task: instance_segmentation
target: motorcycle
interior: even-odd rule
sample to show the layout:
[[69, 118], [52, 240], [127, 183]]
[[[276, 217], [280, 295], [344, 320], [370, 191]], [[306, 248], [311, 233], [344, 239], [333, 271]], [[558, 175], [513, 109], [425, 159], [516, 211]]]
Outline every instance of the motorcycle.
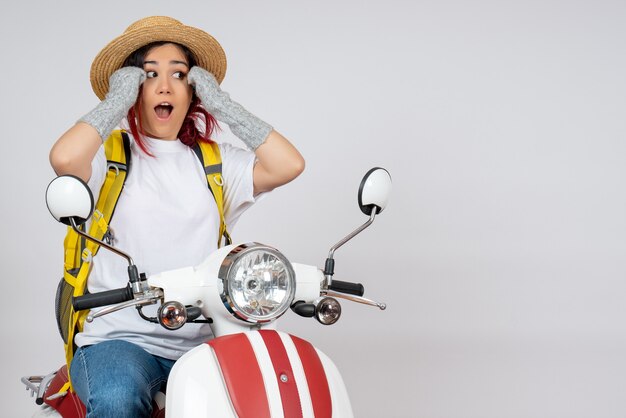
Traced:
[[[86, 320], [90, 322], [115, 311], [134, 307], [142, 318], [172, 330], [195, 323], [210, 323], [215, 337], [184, 354], [175, 364], [170, 374], [164, 394], [159, 392], [153, 401], [153, 417], [332, 417], [353, 417], [352, 407], [341, 374], [330, 358], [304, 339], [277, 330], [276, 322], [288, 309], [305, 318], [314, 318], [323, 325], [333, 325], [343, 313], [338, 299], [370, 305], [384, 310], [387, 306], [364, 297], [363, 284], [334, 280], [335, 251], [370, 225], [386, 206], [391, 189], [391, 176], [384, 168], [372, 168], [362, 179], [358, 193], [358, 205], [368, 220], [331, 247], [323, 269], [291, 262], [278, 250], [270, 246], [254, 242], [228, 245], [212, 253], [200, 264], [148, 276], [141, 274], [130, 256], [119, 249], [89, 236], [79, 228], [93, 213], [94, 199], [85, 182], [73, 176], [59, 176], [49, 184], [46, 194], [48, 208], [55, 219], [72, 227], [77, 233], [126, 259], [129, 265], [129, 281], [127, 287], [75, 297], [72, 302], [75, 310], [90, 310]], [[67, 367], [44, 376], [28, 376], [21, 379], [40, 407], [35, 416], [74, 418], [85, 416], [85, 409], [74, 392], [58, 392], [67, 381]], [[148, 305], [158, 305], [156, 317], [149, 317], [141, 310]]]

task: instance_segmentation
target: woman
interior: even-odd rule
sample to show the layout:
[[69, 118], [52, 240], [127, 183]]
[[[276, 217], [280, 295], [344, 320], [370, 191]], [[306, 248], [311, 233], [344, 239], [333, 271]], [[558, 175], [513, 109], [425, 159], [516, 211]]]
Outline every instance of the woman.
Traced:
[[[148, 274], [196, 264], [217, 248], [220, 220], [215, 202], [207, 185], [202, 166], [191, 148], [198, 141], [208, 141], [217, 121], [226, 123], [250, 150], [220, 143], [226, 223], [230, 229], [241, 214], [262, 194], [291, 181], [304, 170], [304, 161], [299, 152], [273, 128], [230, 99], [218, 86], [225, 74], [226, 62], [222, 47], [209, 34], [166, 17], [149, 17], [136, 22], [101, 51], [92, 64], [91, 80], [94, 91], [102, 101], [60, 137], [51, 150], [50, 161], [57, 175], [72, 174], [86, 180], [94, 195], [98, 196], [108, 168], [102, 144], [125, 117], [130, 128], [132, 165], [110, 224], [112, 244], [131, 254], [141, 270]], [[70, 367], [73, 388], [87, 408], [88, 417], [149, 417], [152, 396], [166, 380], [174, 361], [188, 350], [210, 337], [210, 329], [205, 325], [191, 324], [175, 331], [169, 331], [141, 319], [133, 309], [125, 309], [86, 324], [74, 340], [78, 347]], [[94, 292], [125, 286], [126, 261], [107, 251], [101, 251], [94, 257], [87, 290]]]

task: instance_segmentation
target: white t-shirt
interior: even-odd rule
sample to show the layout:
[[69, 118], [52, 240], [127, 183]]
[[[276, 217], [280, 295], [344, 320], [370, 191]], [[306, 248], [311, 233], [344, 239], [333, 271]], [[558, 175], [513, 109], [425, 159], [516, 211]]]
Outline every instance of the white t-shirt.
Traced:
[[[148, 275], [177, 268], [196, 265], [217, 248], [219, 229], [219, 216], [216, 204], [208, 187], [203, 168], [193, 150], [179, 141], [168, 141], [146, 138], [146, 143], [153, 157], [147, 155], [133, 142], [131, 134], [131, 167], [110, 224], [114, 246], [130, 255], [140, 271]], [[152, 354], [175, 360], [190, 349], [212, 337], [209, 324], [187, 324], [178, 330], [170, 331], [142, 319], [134, 308], [128, 308], [95, 319], [92, 323], [85, 322], [83, 332], [77, 334], [75, 341], [78, 346], [88, 345], [111, 339], [122, 339], [139, 345]], [[222, 176], [224, 181], [225, 219], [230, 232], [241, 214], [256, 201], [253, 192], [253, 169], [256, 156], [251, 152], [223, 142], [220, 146], [222, 162]], [[93, 268], [88, 280], [88, 290], [92, 293], [125, 286], [128, 281], [127, 260], [101, 247], [93, 262]], [[92, 174], [88, 184], [96, 198], [99, 194], [107, 169], [104, 149], [102, 146], [92, 161]], [[155, 316], [157, 307], [151, 306], [142, 309], [146, 315]]]

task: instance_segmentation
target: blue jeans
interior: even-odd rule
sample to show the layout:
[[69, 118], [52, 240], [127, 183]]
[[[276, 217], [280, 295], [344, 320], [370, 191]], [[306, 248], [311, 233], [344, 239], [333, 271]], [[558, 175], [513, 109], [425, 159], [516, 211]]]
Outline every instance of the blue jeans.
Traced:
[[145, 417], [150, 417], [152, 409], [152, 398], [165, 382], [175, 361], [152, 355], [137, 345], [121, 340], [111, 340], [79, 348], [75, 354], [70, 367], [70, 375], [74, 389], [86, 408], [87, 412], [87, 418], [98, 417], [132, 418]]

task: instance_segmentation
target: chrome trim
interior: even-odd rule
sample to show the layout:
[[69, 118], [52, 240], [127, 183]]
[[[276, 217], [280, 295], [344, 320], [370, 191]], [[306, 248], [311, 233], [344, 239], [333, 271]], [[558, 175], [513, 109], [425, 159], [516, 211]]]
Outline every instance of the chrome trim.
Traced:
[[[238, 245], [232, 249], [222, 262], [218, 272], [218, 285], [221, 286], [220, 293], [220, 297], [223, 304], [232, 316], [242, 321], [253, 324], [263, 324], [271, 322], [283, 315], [291, 305], [295, 296], [296, 285], [295, 272], [289, 260], [278, 250], [269, 246], [255, 242], [251, 242]], [[283, 308], [272, 313], [272, 316], [265, 319], [254, 318], [239, 309], [234, 302], [229, 293], [228, 278], [231, 269], [238, 259], [249, 252], [259, 250], [263, 250], [272, 254], [282, 261], [285, 265], [288, 271], [291, 283], [289, 291], [288, 299]]]
[[[369, 220], [357, 228], [334, 245], [329, 251], [327, 259], [333, 260], [335, 251], [357, 235], [372, 224], [376, 216], [376, 210], [372, 210]], [[332, 274], [325, 274], [325, 279], [324, 288], [327, 289], [332, 283]]]
[[[327, 325], [332, 325], [336, 323], [340, 319], [342, 312], [341, 304], [333, 297], [326, 296], [317, 302], [315, 310], [315, 317], [320, 324]], [[330, 322], [326, 322], [322, 320], [323, 313], [322, 312], [322, 308], [325, 306], [332, 305], [334, 304], [336, 305], [337, 317], [330, 317], [331, 321]]]
[[137, 306], [143, 306], [157, 303], [161, 299], [163, 298], [163, 292], [160, 288], [145, 292], [143, 295], [132, 300], [123, 302], [106, 307], [95, 312], [90, 312], [86, 318], [87, 323], [91, 323], [96, 318], [128, 307]]
[[45, 393], [48, 387], [55, 376], [57, 372], [56, 371], [45, 376], [30, 376], [21, 378], [22, 383], [26, 385], [26, 389], [30, 391], [31, 397], [36, 394], [36, 403], [39, 405], [43, 404], [44, 398]]
[[324, 295], [330, 296], [338, 298], [342, 298], [348, 300], [359, 303], [377, 307], [381, 310], [386, 310], [386, 304], [373, 301], [369, 299], [362, 297], [346, 294], [329, 290], [325, 290], [321, 292]]
[[114, 253], [123, 257], [126, 259], [130, 266], [134, 265], [134, 261], [129, 255], [122, 251], [102, 241], [95, 238], [80, 230], [73, 217], [69, 218], [70, 225], [75, 232], [86, 239], [97, 244], [102, 247], [106, 248]]
[[[160, 325], [164, 328], [168, 330], [175, 330], [179, 329], [184, 326], [187, 322], [188, 317], [186, 307], [181, 303], [177, 301], [169, 301], [159, 306], [157, 313], [157, 319]], [[166, 326], [163, 322], [163, 311], [167, 305], [176, 305], [176, 307], [183, 312], [184, 321], [177, 326], [173, 327]]]
[[373, 223], [376, 215], [375, 210], [370, 216], [370, 219], [349, 234], [337, 243], [330, 249], [328, 257], [332, 259], [334, 256], [334, 252], [348, 241], [353, 238]]

